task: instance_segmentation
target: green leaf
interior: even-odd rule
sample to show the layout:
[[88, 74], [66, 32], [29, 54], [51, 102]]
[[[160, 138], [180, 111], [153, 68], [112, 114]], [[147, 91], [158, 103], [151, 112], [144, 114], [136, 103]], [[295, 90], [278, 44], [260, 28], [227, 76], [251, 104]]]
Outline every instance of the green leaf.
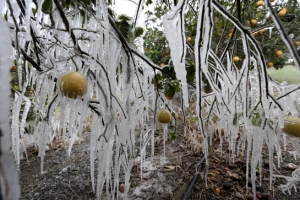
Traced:
[[165, 96], [171, 98], [171, 100], [174, 96], [176, 92], [176, 90], [174, 86], [170, 84], [169, 83], [165, 89]]
[[132, 20], [132, 18], [124, 14], [123, 14], [119, 16], [118, 15], [118, 20], [123, 21], [128, 21]]
[[175, 140], [176, 139], [176, 135], [175, 132], [171, 132], [169, 133], [171, 137], [171, 140]]
[[42, 9], [41, 9], [43, 13], [47, 14], [51, 14], [52, 12], [53, 4], [52, 0], [45, 0], [42, 5]]
[[139, 37], [143, 34], [144, 30], [142, 27], [137, 27], [135, 31], [135, 38]]
[[173, 82], [173, 86], [174, 86], [176, 92], [180, 92], [181, 88], [180, 87], [180, 82], [178, 80], [174, 80]]
[[194, 82], [195, 78], [196, 66], [193, 64], [192, 64], [188, 67], [186, 67], [187, 75], [186, 74], [187, 82], [191, 83]]
[[259, 113], [255, 112], [251, 114], [252, 116], [252, 120], [251, 121], [253, 126], [260, 126], [262, 122], [262, 119]]
[[35, 17], [37, 11], [36, 10], [35, 8], [32, 8], [32, 12]]
[[146, 6], [150, 5], [151, 3], [152, 5], [152, 0], [147, 0], [146, 2]]

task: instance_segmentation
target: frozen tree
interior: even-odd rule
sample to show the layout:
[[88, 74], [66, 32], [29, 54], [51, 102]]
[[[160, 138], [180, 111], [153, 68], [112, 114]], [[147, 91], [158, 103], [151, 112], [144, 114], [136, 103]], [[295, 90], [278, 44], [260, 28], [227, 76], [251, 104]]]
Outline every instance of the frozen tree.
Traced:
[[[172, 88], [172, 94], [181, 92], [182, 103], [180, 107], [184, 114], [184, 107], [188, 105], [188, 83], [197, 90], [197, 113], [199, 121], [199, 128], [203, 136], [203, 152], [209, 167], [208, 149], [212, 133], [210, 119], [215, 115], [218, 120], [218, 127], [225, 129], [225, 135], [220, 135], [221, 141], [229, 142], [231, 152], [238, 154], [245, 154], [251, 166], [251, 178], [254, 183], [256, 168], [262, 162], [261, 155], [263, 143], [268, 143], [270, 156], [276, 149], [280, 160], [281, 147], [279, 143], [285, 112], [289, 107], [280, 104], [283, 99], [297, 88], [289, 92], [284, 92], [276, 99], [273, 94], [273, 89], [280, 86], [270, 83], [266, 71], [266, 62], [261, 48], [248, 29], [224, 7], [218, 1], [210, 0], [197, 1], [192, 5], [186, 0], [175, 1], [171, 3], [164, 1], [168, 9], [163, 18], [163, 24], [170, 49], [171, 59], [167, 67], [161, 68], [144, 55], [135, 40], [143, 33], [136, 25], [144, 0], [138, 0], [134, 21], [124, 16], [115, 16], [109, 5], [118, 3], [117, 1], [91, 0], [9, 0], [1, 2], [1, 14], [11, 26], [11, 39], [14, 50], [13, 61], [17, 69], [18, 87], [13, 88], [12, 103], [11, 139], [13, 152], [17, 166], [28, 145], [34, 144], [38, 147], [41, 164], [41, 173], [47, 173], [42, 164], [46, 154], [46, 148], [55, 138], [62, 139], [68, 147], [67, 154], [71, 154], [72, 147], [77, 137], [81, 137], [82, 131], [88, 118], [92, 118], [92, 127], [90, 139], [90, 164], [92, 185], [99, 199], [104, 195], [112, 199], [120, 197], [119, 189], [120, 175], [125, 173], [125, 199], [130, 187], [130, 174], [136, 157], [140, 155], [142, 164], [146, 156], [154, 156], [154, 131], [156, 123], [155, 117], [158, 109], [162, 108], [173, 109], [160, 90], [159, 85], [166, 77], [176, 81], [167, 88]], [[217, 47], [213, 49], [214, 17], [216, 12], [235, 27], [233, 32], [238, 36], [225, 41], [226, 47], [220, 54]], [[288, 34], [286, 33], [268, 1], [264, 3], [269, 10], [275, 25], [281, 31], [281, 35], [296, 63], [299, 68], [299, 58]], [[196, 36], [193, 46], [187, 43], [185, 33], [185, 16], [189, 9], [200, 10], [195, 12]], [[233, 61], [233, 51], [228, 47], [232, 44], [243, 50], [243, 59], [238, 67]], [[72, 86], [68, 86], [67, 72], [79, 72], [82, 81], [72, 82]], [[33, 112], [35, 117], [31, 134], [26, 134], [26, 120]], [[185, 68], [187, 51], [194, 51], [194, 60], [186, 64], [195, 67], [195, 71]], [[211, 87], [210, 94], [203, 91], [203, 82], [204, 78]], [[137, 136], [140, 136], [140, 152], [135, 145]], [[190, 82], [190, 70], [196, 77], [194, 83]], [[270, 170], [272, 175], [273, 163], [271, 159]], [[12, 181], [9, 187], [16, 183]], [[33, 91], [29, 96], [28, 90]], [[18, 187], [13, 188], [18, 191]]]

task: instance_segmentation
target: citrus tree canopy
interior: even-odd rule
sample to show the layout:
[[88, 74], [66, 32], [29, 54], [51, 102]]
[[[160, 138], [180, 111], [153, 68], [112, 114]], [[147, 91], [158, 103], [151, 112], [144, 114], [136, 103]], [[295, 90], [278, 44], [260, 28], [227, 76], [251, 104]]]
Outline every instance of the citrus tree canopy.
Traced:
[[[280, 139], [284, 136], [280, 128], [297, 136], [292, 127], [286, 127], [284, 118], [289, 115], [298, 116], [299, 102], [297, 98], [299, 87], [292, 88], [287, 92], [269, 78], [266, 71], [267, 66], [281, 68], [288, 58], [294, 59], [295, 64], [300, 70], [300, 60], [297, 50], [299, 46], [299, 2], [290, 0], [284, 2], [257, 1], [176, 0], [172, 1], [158, 0], [115, 1], [107, 0], [8, 0], [0, 3], [1, 24], [6, 27], [0, 37], [1, 44], [0, 51], [0, 94], [7, 94], [0, 108], [1, 157], [0, 168], [3, 199], [17, 199], [19, 194], [16, 172], [22, 155], [30, 145], [38, 146], [38, 153], [41, 160], [41, 173], [46, 173], [47, 167], [43, 166], [47, 146], [55, 139], [62, 140], [67, 148], [67, 154], [71, 155], [73, 143], [82, 136], [83, 129], [90, 122], [90, 171], [92, 187], [98, 198], [117, 198], [121, 195], [119, 190], [120, 182], [124, 183], [122, 190], [126, 199], [130, 186], [131, 173], [133, 166], [140, 166], [141, 171], [146, 159], [155, 155], [155, 128], [158, 123], [164, 124], [164, 133], [168, 132], [167, 125], [172, 120], [176, 124], [170, 133], [172, 139], [176, 139], [177, 118], [181, 114], [185, 133], [188, 131], [186, 120], [188, 106], [194, 106], [197, 115], [198, 131], [203, 136], [202, 150], [207, 165], [209, 168], [209, 147], [215, 126], [224, 131], [220, 145], [225, 141], [230, 144], [229, 149], [234, 155], [246, 155], [247, 166], [251, 162], [251, 173], [252, 189], [255, 193], [255, 184], [256, 168], [260, 164], [263, 145], [267, 143], [270, 157], [270, 185], [272, 184], [273, 164], [272, 156], [275, 151], [280, 159], [281, 153]], [[121, 2], [134, 4], [136, 12], [133, 18], [114, 12], [114, 5]], [[154, 4], [154, 9], [147, 12], [147, 20], [144, 28], [137, 25], [140, 14], [146, 7]], [[9, 168], [8, 163], [12, 163], [11, 150], [16, 162], [17, 168]], [[8, 98], [9, 90], [9, 68], [13, 79], [10, 89], [12, 93]], [[180, 98], [180, 106], [171, 103], [173, 98]], [[291, 142], [297, 147], [298, 138]], [[13, 48], [13, 54], [7, 50]], [[161, 22], [155, 23], [159, 17]]]

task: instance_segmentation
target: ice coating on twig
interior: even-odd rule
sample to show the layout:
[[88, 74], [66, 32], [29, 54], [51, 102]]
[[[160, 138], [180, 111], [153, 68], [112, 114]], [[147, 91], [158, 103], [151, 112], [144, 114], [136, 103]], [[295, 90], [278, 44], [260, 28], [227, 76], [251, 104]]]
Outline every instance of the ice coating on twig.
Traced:
[[176, 74], [176, 76], [181, 82], [184, 104], [187, 108], [189, 104], [188, 99], [188, 91], [186, 77], [185, 61], [186, 53], [186, 38], [184, 30], [185, 30], [184, 21], [184, 14], [188, 12], [189, 7], [188, 5], [188, 1], [184, 0], [180, 0], [174, 8], [166, 13], [163, 17], [163, 22], [166, 34], [167, 39], [171, 50], [171, 56]]

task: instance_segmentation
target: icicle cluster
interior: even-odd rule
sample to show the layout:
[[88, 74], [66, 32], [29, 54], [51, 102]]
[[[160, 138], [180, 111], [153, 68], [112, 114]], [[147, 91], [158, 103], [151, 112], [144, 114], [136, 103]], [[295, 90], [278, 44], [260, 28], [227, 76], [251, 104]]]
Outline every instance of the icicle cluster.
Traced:
[[[11, 57], [13, 53], [12, 48], [10, 44], [10, 34], [7, 23], [1, 17], [0, 20], [1, 31], [0, 38], [0, 78], [1, 82], [0, 87], [0, 135], [0, 186], [1, 189], [0, 194], [0, 199], [6, 199], [10, 200], [19, 199], [20, 195], [20, 189], [18, 181], [18, 174], [16, 166], [15, 168], [15, 163], [11, 155], [11, 150], [10, 152], [11, 145], [10, 134], [11, 136], [10, 121], [10, 111], [11, 107], [10, 90], [10, 82], [11, 80], [10, 71], [9, 71], [12, 65]], [[0, 10], [0, 14], [3, 14], [2, 10]]]
[[[247, 165], [247, 178], [251, 166], [251, 180], [253, 184], [253, 191], [255, 191], [256, 169], [261, 170], [262, 162], [262, 149], [265, 142], [268, 146], [270, 162], [271, 181], [273, 170], [273, 151], [277, 151], [279, 164], [281, 159], [281, 151], [280, 140], [282, 139], [280, 130], [283, 126], [284, 116], [288, 110], [294, 113], [298, 112], [293, 105], [298, 101], [295, 98], [285, 97], [290, 99], [287, 103], [280, 104], [274, 96], [274, 88], [277, 96], [281, 86], [274, 84], [270, 84], [266, 71], [266, 66], [263, 54], [259, 46], [246, 28], [241, 24], [219, 4], [215, 1], [199, 1], [199, 11], [197, 29], [197, 35], [195, 41], [196, 85], [197, 87], [197, 107], [200, 129], [205, 140], [203, 142], [203, 151], [207, 159], [208, 153], [208, 145], [211, 140], [212, 134], [209, 121], [214, 116], [218, 116], [218, 130], [224, 130], [224, 135], [219, 131], [220, 142], [221, 148], [224, 141], [228, 142], [232, 155], [246, 155]], [[244, 52], [244, 57], [241, 69], [239, 69], [232, 60], [233, 56], [228, 49], [219, 56], [215, 53], [211, 47], [211, 42], [213, 30], [213, 11], [214, 9], [234, 25], [241, 34], [241, 38]], [[181, 0], [178, 4], [170, 13], [164, 16], [164, 24], [171, 51], [176, 52], [186, 50], [186, 44], [179, 42], [184, 35], [179, 27], [183, 22], [183, 18], [180, 14], [185, 13], [185, 7], [183, 6], [187, 1]], [[213, 90], [210, 94], [204, 94], [203, 90], [202, 75], [207, 79]], [[180, 54], [171, 53], [172, 59], [175, 64]], [[278, 95], [285, 94], [283, 92]], [[284, 102], [283, 98], [280, 102]], [[270, 180], [270, 188], [272, 183]], [[208, 165], [208, 159], [206, 161]]]
[[[130, 174], [135, 161], [141, 159], [141, 173], [147, 164], [146, 157], [154, 154], [155, 115], [158, 108], [165, 108], [166, 104], [157, 94], [151, 81], [158, 67], [142, 55], [121, 36], [117, 28], [104, 0], [98, 0], [93, 6], [95, 13], [85, 9], [87, 14], [83, 16], [79, 10], [80, 4], [65, 9], [59, 0], [52, 0], [51, 17], [40, 10], [44, 2], [40, 0], [35, 14], [31, 9], [32, 0], [25, 1], [24, 8], [20, 8], [16, 0], [7, 1], [7, 14], [8, 22], [14, 25], [14, 32], [11, 36], [15, 50], [14, 61], [18, 70], [19, 90], [14, 93], [12, 107], [11, 137], [13, 154], [14, 153], [17, 165], [28, 145], [37, 145], [41, 162], [41, 173], [45, 172], [43, 165], [47, 147], [55, 138], [64, 141], [68, 148], [66, 154], [70, 155], [74, 143], [77, 137], [81, 137], [82, 131], [88, 120], [92, 120], [90, 139], [90, 161], [91, 177], [93, 188], [99, 199], [105, 195], [114, 199], [116, 195], [126, 198], [130, 187]], [[273, 163], [273, 151], [277, 151], [279, 162], [281, 158], [280, 138], [285, 112], [290, 109], [287, 105], [280, 105], [275, 98], [273, 88], [279, 90], [280, 86], [269, 84], [264, 58], [260, 48], [248, 31], [222, 7], [215, 1], [200, 1], [195, 48], [197, 107], [197, 113], [199, 120], [199, 126], [204, 138], [202, 146], [204, 154], [208, 159], [208, 150], [213, 132], [209, 121], [215, 115], [218, 120], [218, 128], [224, 130], [224, 135], [219, 131], [221, 144], [226, 141], [230, 144], [230, 151], [236, 155], [246, 155], [247, 163], [251, 163], [251, 181], [255, 181], [257, 167], [261, 170], [262, 159], [261, 154], [264, 142], [268, 145], [270, 160], [270, 171], [272, 177]], [[184, 15], [188, 10], [188, 0], [181, 0], [173, 9], [164, 16], [163, 21], [171, 50], [171, 55], [177, 77], [181, 81], [184, 105], [188, 107], [188, 92], [185, 67], [186, 42], [184, 30]], [[217, 11], [236, 26], [241, 35], [244, 57], [241, 70], [233, 63], [231, 51], [227, 50], [219, 56], [210, 48], [213, 30], [213, 11]], [[58, 82], [62, 74], [69, 71], [79, 71], [86, 77], [88, 84], [88, 91], [83, 97], [75, 99], [67, 98], [60, 92]], [[209, 95], [203, 92], [203, 75], [207, 79], [213, 90]], [[137, 136], [140, 141], [140, 158], [137, 158], [137, 149], [135, 145]], [[125, 193], [120, 195], [119, 188], [120, 181], [125, 183]], [[33, 130], [31, 134], [24, 134], [29, 125]], [[1, 35], [1, 40], [10, 41], [6, 36]], [[9, 150], [9, 146], [3, 146], [1, 142], [1, 149]], [[154, 116], [147, 116], [150, 110], [154, 111]], [[28, 88], [35, 92], [28, 96]], [[34, 116], [34, 120], [28, 121], [29, 116]], [[6, 126], [4, 130], [1, 123], [1, 131], [10, 129]], [[1, 45], [1, 53], [6, 50]], [[152, 120], [152, 127], [147, 123]], [[2, 13], [5, 6], [1, 4]], [[141, 8], [139, 6], [136, 19]], [[121, 175], [126, 178], [120, 180]]]
[[[90, 156], [91, 176], [93, 188], [99, 198], [104, 194], [113, 198], [120, 195], [119, 188], [119, 181], [125, 182], [125, 197], [130, 187], [130, 175], [137, 152], [135, 145], [137, 133], [136, 128], [143, 128], [149, 118], [147, 113], [150, 106], [155, 110], [154, 100], [156, 96], [154, 86], [151, 82], [154, 74], [152, 68], [159, 68], [134, 49], [118, 32], [114, 26], [113, 17], [109, 15], [105, 1], [97, 1], [95, 5], [95, 12], [88, 15], [82, 16], [78, 9], [72, 7], [68, 9], [63, 8], [59, 0], [54, 0], [52, 6], [51, 18], [40, 10], [44, 1], [39, 1], [38, 8], [34, 15], [31, 11], [31, 1], [26, 1], [25, 10], [20, 9], [16, 1], [10, 1], [8, 5], [8, 22], [14, 25], [14, 30], [17, 34], [12, 35], [16, 53], [13, 57], [18, 69], [19, 91], [15, 91], [12, 107], [12, 149], [18, 166], [23, 153], [29, 145], [37, 146], [41, 162], [41, 174], [48, 170], [42, 165], [48, 146], [54, 139], [63, 140], [68, 147], [66, 156], [70, 154], [75, 140], [82, 135], [83, 128], [87, 125], [87, 121], [92, 121], [90, 137]], [[62, 75], [69, 71], [78, 71], [86, 77], [88, 84], [88, 91], [83, 97], [72, 99], [66, 97], [59, 91], [59, 81]], [[24, 22], [19, 22], [19, 15], [25, 18]], [[25, 134], [29, 125], [33, 131]], [[28, 96], [28, 87], [34, 92]], [[29, 121], [30, 116], [35, 116]], [[124, 175], [124, 180], [119, 179]], [[154, 142], [152, 148], [154, 153]]]

